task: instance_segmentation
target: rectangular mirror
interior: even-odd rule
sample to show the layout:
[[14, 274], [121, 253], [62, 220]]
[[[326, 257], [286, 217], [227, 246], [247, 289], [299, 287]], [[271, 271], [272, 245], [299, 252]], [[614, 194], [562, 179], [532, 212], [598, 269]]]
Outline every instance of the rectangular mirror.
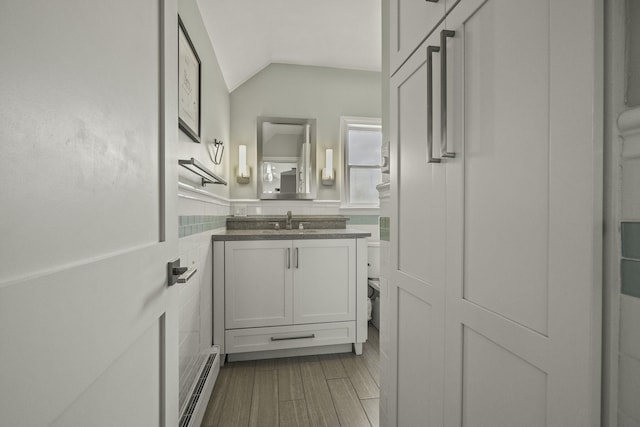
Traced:
[[271, 117], [258, 117], [257, 124], [258, 190], [258, 199], [314, 199], [316, 195], [316, 175], [315, 171], [316, 157], [316, 119], [279, 118]]

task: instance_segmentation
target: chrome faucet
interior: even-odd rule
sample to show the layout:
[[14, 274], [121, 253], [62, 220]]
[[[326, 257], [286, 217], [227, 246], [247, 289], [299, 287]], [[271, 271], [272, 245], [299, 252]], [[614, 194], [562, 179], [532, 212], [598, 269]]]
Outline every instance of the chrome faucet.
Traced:
[[287, 230], [291, 230], [292, 228], [292, 213], [293, 212], [289, 211], [287, 212], [286, 227]]

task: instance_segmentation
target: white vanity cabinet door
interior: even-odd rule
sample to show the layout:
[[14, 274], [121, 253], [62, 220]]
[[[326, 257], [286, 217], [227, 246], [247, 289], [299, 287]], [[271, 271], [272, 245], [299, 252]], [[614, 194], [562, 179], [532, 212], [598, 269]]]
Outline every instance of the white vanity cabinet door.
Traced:
[[293, 324], [301, 324], [356, 320], [356, 244], [355, 239], [337, 239], [315, 240], [293, 240], [293, 247], [292, 267], [293, 275]]
[[225, 328], [230, 329], [256, 327], [288, 325], [292, 323], [292, 305], [291, 240], [271, 240], [269, 241], [234, 241], [226, 242], [225, 249]]

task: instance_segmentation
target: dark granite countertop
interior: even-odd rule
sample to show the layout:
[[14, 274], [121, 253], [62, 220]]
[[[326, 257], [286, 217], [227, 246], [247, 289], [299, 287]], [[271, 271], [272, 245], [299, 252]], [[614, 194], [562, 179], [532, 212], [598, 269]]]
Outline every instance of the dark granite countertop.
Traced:
[[227, 231], [212, 234], [213, 241], [227, 241], [250, 240], [280, 240], [303, 239], [330, 239], [361, 238], [370, 237], [372, 233], [351, 229], [310, 229], [300, 230], [296, 229], [288, 230], [278, 230], [268, 229], [266, 230], [225, 230]]
[[[257, 216], [239, 217], [227, 217], [227, 230], [268, 230], [274, 228], [275, 223], [279, 224], [280, 229], [284, 229], [287, 222], [287, 215], [255, 215]], [[348, 217], [340, 215], [292, 215], [291, 220], [291, 224], [293, 229], [297, 230], [302, 223], [305, 229], [345, 229]]]

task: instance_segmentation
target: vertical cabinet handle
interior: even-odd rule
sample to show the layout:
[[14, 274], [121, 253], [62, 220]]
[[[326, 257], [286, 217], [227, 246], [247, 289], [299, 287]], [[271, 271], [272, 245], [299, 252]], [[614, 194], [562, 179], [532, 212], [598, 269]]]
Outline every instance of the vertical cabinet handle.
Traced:
[[436, 46], [428, 46], [427, 49], [427, 163], [440, 163], [441, 159], [433, 156], [433, 152], [433, 53], [436, 53], [440, 51], [440, 47]]
[[440, 34], [440, 46], [441, 68], [441, 156], [445, 158], [455, 158], [455, 152], [449, 152], [447, 149], [447, 75], [447, 53], [446, 42], [448, 37], [454, 37], [455, 31], [443, 29]]
[[291, 267], [291, 248], [287, 248], [287, 269], [290, 269]]
[[295, 255], [296, 269], [300, 268], [299, 267], [299, 248], [296, 247], [295, 250]]

